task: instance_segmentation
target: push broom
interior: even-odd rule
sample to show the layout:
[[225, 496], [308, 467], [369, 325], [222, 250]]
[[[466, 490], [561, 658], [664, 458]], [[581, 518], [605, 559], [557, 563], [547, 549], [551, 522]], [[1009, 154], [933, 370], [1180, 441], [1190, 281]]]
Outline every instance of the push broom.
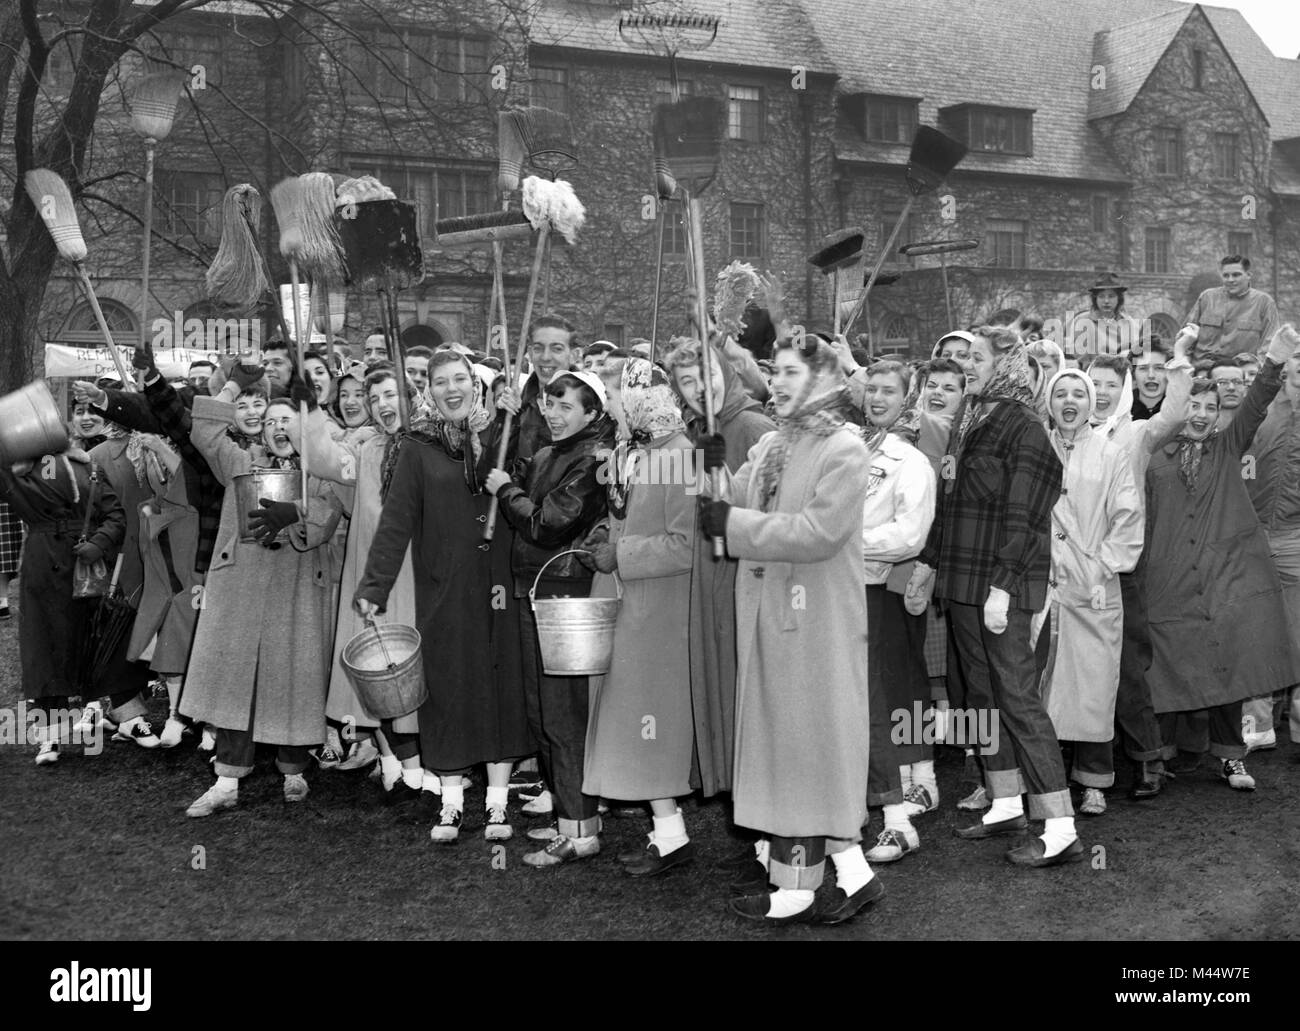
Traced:
[[914, 135], [904, 175], [909, 191], [909, 196], [878, 257], [859, 300], [845, 321], [843, 333], [848, 334], [865, 305], [882, 267], [917, 197], [936, 189], [967, 153], [966, 145], [929, 126], [921, 126]]
[[945, 301], [946, 327], [951, 328], [953, 324], [950, 294], [947, 271], [946, 254], [979, 248], [980, 241], [976, 239], [958, 239], [956, 240], [933, 240], [916, 242], [904, 245], [899, 248], [900, 253], [909, 256], [921, 256], [938, 255], [940, 259], [941, 275]]
[[[142, 203], [143, 219], [142, 286], [140, 308], [140, 351], [147, 349], [150, 263], [153, 205], [155, 145], [168, 137], [173, 127], [177, 105], [185, 80], [185, 74], [177, 69], [144, 76], [134, 89], [130, 106], [132, 128], [145, 142], [145, 172]], [[143, 389], [143, 372], [138, 385]]]
[[[585, 222], [585, 210], [568, 182], [561, 180], [549, 182], [536, 177], [528, 177], [522, 183], [522, 200], [523, 214], [537, 234], [530, 280], [520, 329], [514, 365], [515, 370], [522, 370], [529, 339], [529, 328], [549, 237], [552, 231], [557, 232], [571, 245], [575, 242], [577, 232]], [[497, 469], [504, 467], [514, 415], [506, 410], [496, 462]], [[497, 499], [493, 496], [483, 533], [483, 541], [493, 540], [499, 507]]]
[[840, 332], [842, 285], [844, 277], [841, 273], [851, 273], [859, 277], [864, 258], [865, 233], [859, 226], [836, 231], [823, 239], [822, 247], [806, 260], [826, 276], [833, 276], [832, 295], [834, 334], [838, 336]]
[[49, 230], [60, 256], [69, 262], [75, 270], [108, 348], [124, 390], [131, 390], [134, 386], [110, 331], [84, 265], [88, 252], [81, 230], [68, 186], [58, 174], [48, 169], [35, 169], [27, 171], [24, 178], [26, 192]]

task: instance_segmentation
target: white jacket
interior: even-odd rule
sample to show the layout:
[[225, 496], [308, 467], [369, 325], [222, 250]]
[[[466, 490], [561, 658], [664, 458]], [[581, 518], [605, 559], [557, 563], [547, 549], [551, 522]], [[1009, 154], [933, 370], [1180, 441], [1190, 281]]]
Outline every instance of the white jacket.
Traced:
[[936, 479], [930, 461], [915, 447], [893, 434], [886, 434], [881, 444], [870, 455], [871, 474], [863, 514], [863, 544], [865, 564], [865, 584], [872, 585], [885, 583], [894, 565], [917, 557], [924, 546], [935, 514], [936, 496]]

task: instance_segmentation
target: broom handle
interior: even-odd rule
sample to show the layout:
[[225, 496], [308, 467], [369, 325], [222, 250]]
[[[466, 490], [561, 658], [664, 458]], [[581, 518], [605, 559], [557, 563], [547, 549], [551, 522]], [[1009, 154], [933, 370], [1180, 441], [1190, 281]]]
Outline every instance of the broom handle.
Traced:
[[254, 248], [263, 273], [272, 302], [272, 306], [282, 338], [287, 342], [291, 339], [289, 328], [285, 319], [283, 309], [267, 259], [261, 248], [257, 231], [247, 213], [241, 206], [241, 213], [255, 244]]
[[105, 318], [89, 277], [82, 263], [78, 262], [75, 267], [96, 319], [97, 323], [106, 343], [125, 392], [133, 390], [134, 381], [128, 374]]
[[400, 332], [400, 320], [395, 293], [390, 284], [380, 291], [381, 303], [387, 305], [388, 319], [392, 340], [392, 349], [398, 389], [399, 414], [403, 431], [408, 431], [410, 427], [410, 407], [408, 391], [408, 382], [405, 369], [405, 351]]
[[[530, 324], [538, 284], [542, 269], [542, 262], [550, 231], [550, 224], [547, 220], [539, 230], [529, 285], [516, 353], [515, 370], [522, 370], [528, 342], [528, 328]], [[514, 416], [507, 409], [502, 425], [502, 434], [497, 453], [496, 468], [504, 468]], [[499, 507], [498, 499], [494, 495], [491, 501], [483, 534], [483, 541], [489, 541], [493, 539]], [[522, 388], [520, 390], [522, 404]]]
[[915, 195], [909, 195], [902, 211], [895, 223], [892, 230], [877, 259], [861, 296], [846, 321], [843, 330], [845, 336], [849, 333], [867, 302], [870, 290], [874, 284], [883, 265], [897, 238], [915, 200]]
[[[302, 322], [299, 297], [300, 284], [298, 268], [296, 260], [291, 258], [289, 264], [291, 283], [291, 296], [294, 336], [296, 346], [297, 366], [301, 378], [304, 363], [304, 349], [302, 341]], [[302, 502], [305, 510], [308, 498], [308, 468], [307, 449], [304, 445], [300, 450], [301, 486]], [[308, 415], [306, 401], [299, 404], [300, 426], [300, 434], [306, 434]]]
[[[701, 334], [701, 376], [704, 382], [703, 396], [704, 400], [707, 433], [711, 437], [717, 433], [717, 422], [712, 389], [712, 363], [717, 357], [708, 338], [707, 321], [707, 300], [705, 296], [705, 262], [703, 250], [702, 223], [703, 218], [702, 203], [698, 197], [690, 196], [687, 205], [690, 217], [689, 231], [692, 242], [692, 260], [696, 285], [696, 312]], [[712, 470], [709, 475], [710, 496], [715, 500], [721, 499], [721, 479], [719, 470]], [[711, 544], [715, 561], [725, 557], [725, 540], [716, 536]]]
[[839, 337], [841, 328], [841, 296], [840, 273], [837, 271], [832, 273], [833, 277], [833, 313], [834, 335]]
[[651, 340], [651, 352], [650, 359], [653, 365], [656, 357], [657, 345], [657, 328], [659, 311], [665, 238], [666, 216], [666, 201], [657, 198], [657, 258], [655, 268], [655, 274], [654, 297], [652, 311]]
[[[148, 325], [147, 314], [149, 299], [150, 262], [152, 222], [152, 198], [154, 175], [155, 140], [150, 137], [145, 139], [145, 167], [143, 209], [143, 224], [144, 230], [142, 264], [142, 290], [140, 306], [140, 350], [147, 353], [148, 333]], [[143, 390], [145, 373], [143, 369], [137, 371], [139, 389]]]

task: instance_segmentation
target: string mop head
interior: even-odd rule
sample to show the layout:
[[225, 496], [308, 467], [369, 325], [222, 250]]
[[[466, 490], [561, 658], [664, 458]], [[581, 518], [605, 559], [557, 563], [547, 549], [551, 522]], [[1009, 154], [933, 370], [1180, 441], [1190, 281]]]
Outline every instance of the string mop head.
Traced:
[[563, 180], [547, 181], [535, 176], [525, 178], [522, 185], [522, 210], [535, 230], [549, 222], [553, 230], [558, 233], [571, 245], [576, 242], [576, 234], [585, 222], [585, 209], [576, 196], [570, 183]]
[[380, 200], [396, 200], [396, 193], [373, 176], [366, 175], [361, 177], [343, 179], [338, 185], [336, 193], [336, 207], [344, 208], [348, 205]]
[[256, 237], [256, 230], [260, 222], [262, 199], [260, 193], [250, 183], [235, 185], [226, 192], [222, 206], [222, 229], [219, 247], [205, 278], [207, 296], [216, 304], [243, 310], [250, 308], [271, 288], [265, 275]]
[[138, 82], [133, 90], [130, 104], [132, 129], [141, 137], [157, 142], [166, 139], [173, 127], [177, 106], [186, 78], [185, 72], [177, 70], [170, 70], [147, 75]]
[[61, 257], [74, 264], [84, 261], [88, 253], [75, 211], [70, 191], [67, 185], [58, 174], [48, 169], [34, 169], [27, 172], [24, 179], [26, 192], [49, 230]]
[[720, 333], [738, 338], [744, 330], [745, 324], [743, 316], [749, 302], [761, 287], [758, 273], [752, 265], [738, 261], [734, 261], [718, 272], [715, 287], [713, 315]]

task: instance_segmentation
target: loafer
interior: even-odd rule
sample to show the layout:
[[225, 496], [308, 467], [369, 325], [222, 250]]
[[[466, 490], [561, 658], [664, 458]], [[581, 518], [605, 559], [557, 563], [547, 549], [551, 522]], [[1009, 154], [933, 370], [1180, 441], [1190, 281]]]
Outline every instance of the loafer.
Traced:
[[818, 907], [815, 901], [805, 909], [791, 916], [769, 917], [771, 892], [765, 891], [760, 893], [729, 899], [729, 907], [732, 912], [745, 919], [774, 926], [779, 925], [812, 922], [817, 914]]
[[868, 905], [878, 901], [886, 893], [880, 878], [874, 877], [850, 896], [837, 886], [822, 905], [815, 907], [817, 911], [812, 922], [823, 925], [835, 925], [847, 921]]
[[388, 806], [395, 806], [417, 802], [423, 793], [420, 789], [410, 787], [404, 780], [400, 779], [384, 793], [383, 798], [384, 804]]
[[754, 843], [747, 843], [736, 851], [725, 856], [715, 863], [715, 868], [722, 871], [734, 871], [747, 867], [750, 861], [755, 860], [756, 856]]
[[666, 855], [660, 855], [657, 844], [650, 844], [643, 851], [639, 860], [625, 865], [624, 870], [629, 876], [638, 877], [655, 876], [694, 860], [696, 851], [694, 842], [690, 841]]
[[751, 857], [745, 866], [737, 868], [733, 874], [734, 878], [729, 885], [729, 890], [734, 897], [741, 897], [758, 895], [768, 890], [769, 884], [769, 872], [753, 855], [751, 851]]
[[617, 861], [621, 864], [626, 866], [631, 863], [639, 862], [644, 855], [648, 846], [653, 844], [654, 839], [652, 834], [648, 834], [646, 844], [637, 845], [619, 852], [616, 857]]
[[1004, 835], [1018, 834], [1028, 829], [1028, 822], [1024, 814], [989, 824], [981, 822], [971, 826], [962, 828], [954, 828], [954, 833], [957, 837], [967, 840], [979, 840]]
[[1137, 764], [1134, 771], [1134, 778], [1128, 792], [1128, 797], [1133, 800], [1141, 801], [1152, 798], [1159, 794], [1163, 786], [1162, 782], [1163, 778], [1162, 774], [1153, 769], [1154, 764], [1145, 761]]
[[1063, 850], [1050, 857], [1045, 856], [1045, 845], [1040, 837], [1034, 837], [1030, 841], [1007, 852], [1007, 859], [1015, 865], [1038, 868], [1062, 865], [1083, 858], [1085, 850], [1082, 842], [1077, 838]]

